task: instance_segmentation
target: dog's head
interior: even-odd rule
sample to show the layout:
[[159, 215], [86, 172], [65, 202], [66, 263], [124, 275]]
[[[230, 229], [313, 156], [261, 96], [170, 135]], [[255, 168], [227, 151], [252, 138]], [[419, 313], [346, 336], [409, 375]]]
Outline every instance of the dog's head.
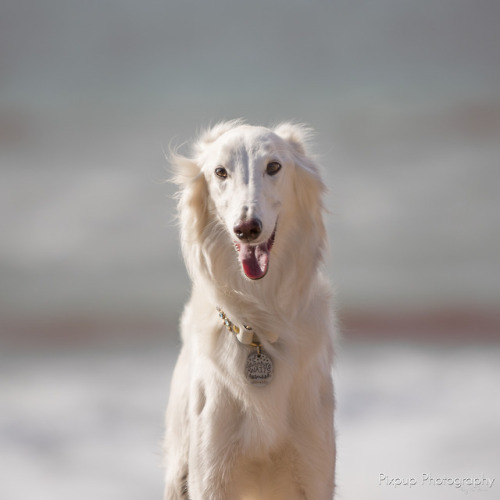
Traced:
[[[180, 205], [184, 250], [193, 253], [193, 246], [199, 245], [198, 257], [207, 259], [212, 251], [211, 259], [231, 259], [222, 247], [213, 243], [215, 238], [224, 242], [225, 247], [232, 246], [232, 260], [238, 262], [245, 277], [251, 280], [258, 280], [265, 277], [273, 264], [275, 248], [284, 256], [298, 252], [298, 248], [286, 248], [286, 244], [299, 246], [301, 238], [315, 228], [320, 253], [324, 240], [324, 229], [321, 216], [321, 194], [324, 188], [315, 164], [306, 154], [305, 146], [308, 130], [304, 127], [287, 123], [280, 125], [274, 129], [246, 125], [239, 121], [220, 123], [204, 133], [195, 145], [192, 159], [174, 154], [173, 163], [176, 169], [175, 181], [181, 185]], [[209, 269], [214, 265], [206, 262], [205, 267]], [[233, 262], [226, 262], [229, 269]], [[289, 237], [294, 233], [294, 241]]]

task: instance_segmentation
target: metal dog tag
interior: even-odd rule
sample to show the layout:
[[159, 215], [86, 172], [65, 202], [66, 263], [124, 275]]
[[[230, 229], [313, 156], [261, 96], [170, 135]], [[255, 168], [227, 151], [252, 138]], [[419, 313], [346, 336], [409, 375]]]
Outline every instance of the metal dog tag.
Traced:
[[256, 386], [266, 386], [272, 378], [273, 374], [273, 364], [271, 358], [263, 352], [253, 352], [248, 356], [246, 364], [246, 379], [252, 384]]

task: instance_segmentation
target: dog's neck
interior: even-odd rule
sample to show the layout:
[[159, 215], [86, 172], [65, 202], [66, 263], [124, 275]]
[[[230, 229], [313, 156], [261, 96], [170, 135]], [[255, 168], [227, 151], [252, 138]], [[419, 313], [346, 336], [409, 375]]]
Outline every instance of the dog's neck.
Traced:
[[[189, 270], [196, 288], [202, 292], [212, 307], [220, 305], [234, 321], [247, 322], [257, 329], [272, 330], [268, 325], [292, 321], [306, 309], [313, 298], [312, 293], [319, 278], [319, 269], [322, 259], [323, 246], [314, 234], [307, 234], [306, 230], [298, 236], [283, 228], [277, 239], [281, 237], [272, 252], [269, 272], [263, 279], [252, 281], [244, 276], [233, 247], [227, 236], [220, 232], [212, 232], [199, 248], [192, 247], [184, 249], [196, 254], [199, 259], [188, 258], [186, 262], [197, 262], [198, 266]], [[294, 245], [289, 244], [290, 240], [295, 241]]]

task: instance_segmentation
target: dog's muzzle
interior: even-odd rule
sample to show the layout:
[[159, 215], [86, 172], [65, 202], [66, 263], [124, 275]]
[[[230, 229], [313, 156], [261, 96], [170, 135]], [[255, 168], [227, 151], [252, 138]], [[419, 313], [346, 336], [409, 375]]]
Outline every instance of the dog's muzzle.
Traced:
[[258, 219], [249, 219], [240, 222], [232, 229], [239, 240], [234, 242], [244, 273], [249, 279], [256, 280], [263, 278], [267, 273], [269, 265], [269, 255], [275, 240], [276, 226], [271, 236], [266, 242], [252, 246], [251, 242], [256, 240], [262, 232], [262, 222]]

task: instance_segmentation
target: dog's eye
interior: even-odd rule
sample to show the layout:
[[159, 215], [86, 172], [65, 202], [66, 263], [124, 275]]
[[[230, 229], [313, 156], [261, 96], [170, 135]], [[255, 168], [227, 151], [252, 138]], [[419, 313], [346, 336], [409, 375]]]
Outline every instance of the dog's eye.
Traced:
[[226, 169], [222, 167], [217, 167], [215, 170], [215, 174], [219, 177], [224, 179], [227, 178], [228, 174]]
[[266, 169], [266, 173], [271, 176], [277, 174], [281, 168], [281, 164], [277, 162], [273, 161], [268, 164]]

